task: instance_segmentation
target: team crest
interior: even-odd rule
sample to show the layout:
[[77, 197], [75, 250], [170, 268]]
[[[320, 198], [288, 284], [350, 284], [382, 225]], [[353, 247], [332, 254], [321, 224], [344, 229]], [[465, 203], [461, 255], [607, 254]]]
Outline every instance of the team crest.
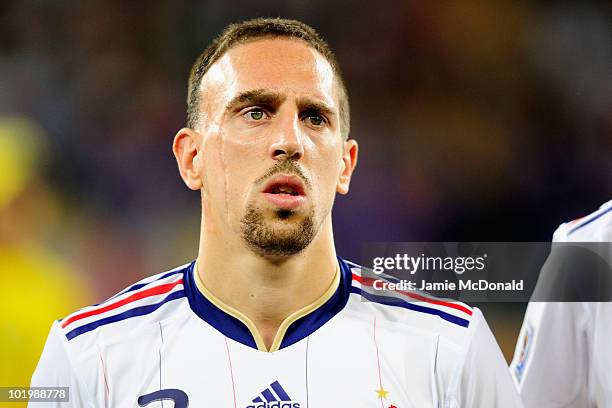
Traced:
[[533, 327], [528, 323], [526, 323], [524, 332], [521, 343], [521, 349], [515, 369], [514, 374], [518, 382], [520, 383], [529, 357], [531, 346], [533, 339]]

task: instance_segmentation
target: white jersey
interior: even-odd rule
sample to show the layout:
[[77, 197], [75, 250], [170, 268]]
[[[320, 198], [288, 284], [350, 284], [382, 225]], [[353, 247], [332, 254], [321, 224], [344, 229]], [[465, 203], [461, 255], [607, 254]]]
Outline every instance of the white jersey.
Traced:
[[360, 267], [339, 258], [339, 267], [333, 284], [319, 301], [289, 318], [279, 329], [280, 338], [268, 352], [248, 319], [222, 303], [202, 286], [193, 263], [140, 281], [104, 302], [81, 310], [54, 324], [30, 386], [70, 386], [70, 403], [31, 403], [31, 407], [160, 407], [164, 406], [208, 408], [317, 408], [338, 407], [365, 408], [480, 407], [485, 408], [522, 406], [502, 354], [480, 311], [460, 303], [434, 300], [416, 301], [404, 293], [382, 293], [371, 288], [372, 280], [362, 275]]
[[[528, 306], [513, 360], [510, 368], [526, 407], [550, 408], [557, 407], [612, 407], [612, 302], [573, 303], [549, 302], [532, 302]], [[553, 242], [612, 242], [612, 200], [592, 214], [572, 222], [562, 224], [554, 233]]]

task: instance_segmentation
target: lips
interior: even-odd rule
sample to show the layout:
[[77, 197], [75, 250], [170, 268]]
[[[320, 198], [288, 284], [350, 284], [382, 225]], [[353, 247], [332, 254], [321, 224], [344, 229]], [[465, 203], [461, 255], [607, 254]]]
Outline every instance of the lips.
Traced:
[[283, 209], [293, 209], [303, 204], [305, 200], [305, 193], [303, 181], [298, 176], [292, 175], [280, 175], [273, 178], [267, 183], [262, 192], [265, 198], [274, 205]]
[[304, 185], [300, 178], [296, 176], [290, 175], [291, 176], [284, 175], [280, 175], [275, 177], [267, 183], [264, 188], [263, 193], [275, 194], [285, 194], [295, 196], [301, 196], [305, 195], [304, 190]]

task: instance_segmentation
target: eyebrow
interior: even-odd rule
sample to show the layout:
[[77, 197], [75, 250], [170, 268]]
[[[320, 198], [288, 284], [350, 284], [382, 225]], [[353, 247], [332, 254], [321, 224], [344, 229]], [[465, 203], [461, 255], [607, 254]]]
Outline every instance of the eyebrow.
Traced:
[[324, 103], [320, 101], [309, 98], [299, 98], [297, 102], [299, 112], [307, 112], [320, 113], [326, 116], [330, 117], [335, 115], [336, 113], [331, 107]]
[[251, 105], [274, 106], [280, 105], [286, 98], [286, 97], [277, 93], [261, 89], [256, 89], [243, 92], [232, 99], [226, 106], [226, 111], [235, 111], [245, 106]]

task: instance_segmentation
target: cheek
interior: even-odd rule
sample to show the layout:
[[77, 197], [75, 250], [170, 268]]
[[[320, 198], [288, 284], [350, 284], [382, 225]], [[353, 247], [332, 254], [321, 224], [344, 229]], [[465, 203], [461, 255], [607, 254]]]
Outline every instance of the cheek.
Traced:
[[227, 166], [226, 176], [235, 184], [240, 185], [246, 185], [250, 186], [255, 179], [260, 175], [264, 164], [265, 158], [261, 148], [253, 144], [243, 143], [241, 141], [227, 140], [224, 143], [224, 156]]
[[220, 137], [216, 140], [216, 144], [214, 148], [217, 153], [216, 168], [210, 174], [217, 180], [211, 181], [217, 185], [223, 186], [223, 194], [225, 198], [225, 206], [231, 211], [242, 211], [253, 187], [254, 182], [263, 172], [264, 157], [260, 147], [253, 143], [247, 143], [243, 140], [239, 138], [229, 138], [227, 134], [220, 133]]
[[313, 182], [317, 185], [321, 195], [332, 201], [336, 191], [336, 187], [342, 166], [341, 154], [335, 146], [331, 145], [324, 149], [319, 149], [317, 155], [313, 157], [313, 163], [312, 170]]

